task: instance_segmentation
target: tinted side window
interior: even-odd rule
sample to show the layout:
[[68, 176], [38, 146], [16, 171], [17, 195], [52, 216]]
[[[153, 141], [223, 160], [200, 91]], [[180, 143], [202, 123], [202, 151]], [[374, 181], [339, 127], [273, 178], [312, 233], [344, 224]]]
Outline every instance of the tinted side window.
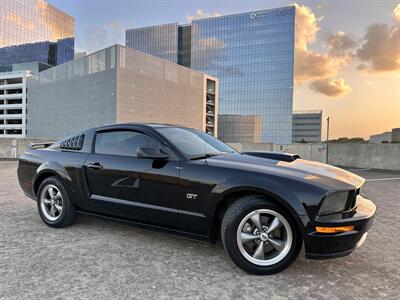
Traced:
[[112, 131], [108, 132], [104, 132], [96, 134], [95, 149], [95, 153], [100, 154], [118, 155], [125, 156], [136, 157], [138, 148], [143, 147], [159, 147], [159, 143], [152, 138], [142, 133], [134, 131]]

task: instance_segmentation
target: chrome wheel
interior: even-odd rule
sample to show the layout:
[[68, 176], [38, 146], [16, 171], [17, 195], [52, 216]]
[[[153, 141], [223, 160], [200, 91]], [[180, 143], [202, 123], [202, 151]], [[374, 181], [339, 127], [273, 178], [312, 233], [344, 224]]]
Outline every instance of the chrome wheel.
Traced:
[[61, 215], [63, 208], [63, 201], [61, 193], [57, 187], [51, 184], [44, 186], [41, 192], [40, 197], [40, 207], [41, 211], [45, 218], [51, 221], [56, 221]]
[[287, 220], [280, 214], [275, 211], [268, 209], [258, 209], [246, 215], [240, 223], [237, 230], [237, 244], [242, 255], [249, 261], [254, 264], [261, 266], [268, 266], [276, 264], [286, 257], [292, 245], [293, 239], [293, 234], [290, 226]]

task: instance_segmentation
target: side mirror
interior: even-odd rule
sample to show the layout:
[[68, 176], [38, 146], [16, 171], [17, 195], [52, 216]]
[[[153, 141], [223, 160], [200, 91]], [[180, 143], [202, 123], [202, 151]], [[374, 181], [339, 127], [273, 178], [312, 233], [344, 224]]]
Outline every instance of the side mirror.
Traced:
[[153, 148], [139, 147], [137, 153], [137, 157], [139, 158], [158, 159], [168, 159], [169, 157], [169, 156], [166, 152], [159, 148]]

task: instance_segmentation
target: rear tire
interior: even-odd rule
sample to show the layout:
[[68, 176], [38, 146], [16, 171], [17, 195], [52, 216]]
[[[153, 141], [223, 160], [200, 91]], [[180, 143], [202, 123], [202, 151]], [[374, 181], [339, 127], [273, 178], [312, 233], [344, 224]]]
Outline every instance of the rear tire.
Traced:
[[291, 265], [297, 257], [301, 249], [302, 243], [302, 238], [289, 214], [263, 196], [255, 195], [250, 195], [239, 199], [230, 206], [224, 215], [221, 227], [221, 235], [223, 244], [226, 251], [234, 263], [243, 270], [251, 274], [260, 275], [268, 275], [277, 273], [282, 271]]
[[37, 204], [40, 217], [48, 226], [58, 228], [65, 227], [74, 223], [77, 217], [74, 206], [65, 187], [59, 179], [54, 177], [47, 178], [40, 184], [37, 195]]

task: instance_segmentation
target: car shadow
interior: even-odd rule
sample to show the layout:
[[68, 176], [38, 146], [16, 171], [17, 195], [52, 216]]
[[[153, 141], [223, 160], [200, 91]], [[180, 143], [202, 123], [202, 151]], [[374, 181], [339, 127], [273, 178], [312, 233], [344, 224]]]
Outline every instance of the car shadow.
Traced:
[[[84, 215], [79, 217], [78, 222], [74, 225], [90, 231], [101, 231], [99, 234], [108, 234], [107, 239], [111, 235], [114, 240], [122, 239], [129, 244], [133, 246], [131, 248], [132, 252], [139, 239], [141, 248], [153, 247], [154, 240], [157, 239], [157, 247], [164, 249], [168, 253], [177, 253], [182, 259], [171, 260], [167, 267], [173, 269], [184, 265], [190, 269], [194, 263], [198, 268], [195, 272], [199, 275], [204, 273], [205, 268], [206, 270], [218, 265], [219, 271], [229, 272], [233, 272], [237, 275], [244, 276], [252, 276], [241, 270], [232, 263], [220, 240], [215, 244], [200, 240], [167, 232], [162, 232], [115, 221], [106, 220], [97, 217]], [[312, 277], [325, 276], [329, 273], [336, 272], [340, 269], [342, 275], [348, 274], [350, 276], [354, 275], [354, 270], [348, 270], [349, 263], [355, 258], [352, 256], [328, 260], [309, 260], [305, 258], [304, 245], [296, 261], [289, 268], [278, 274], [271, 276], [304, 276]], [[149, 257], [147, 262], [152, 263], [152, 258]], [[184, 259], [185, 256], [190, 257], [190, 259]]]

